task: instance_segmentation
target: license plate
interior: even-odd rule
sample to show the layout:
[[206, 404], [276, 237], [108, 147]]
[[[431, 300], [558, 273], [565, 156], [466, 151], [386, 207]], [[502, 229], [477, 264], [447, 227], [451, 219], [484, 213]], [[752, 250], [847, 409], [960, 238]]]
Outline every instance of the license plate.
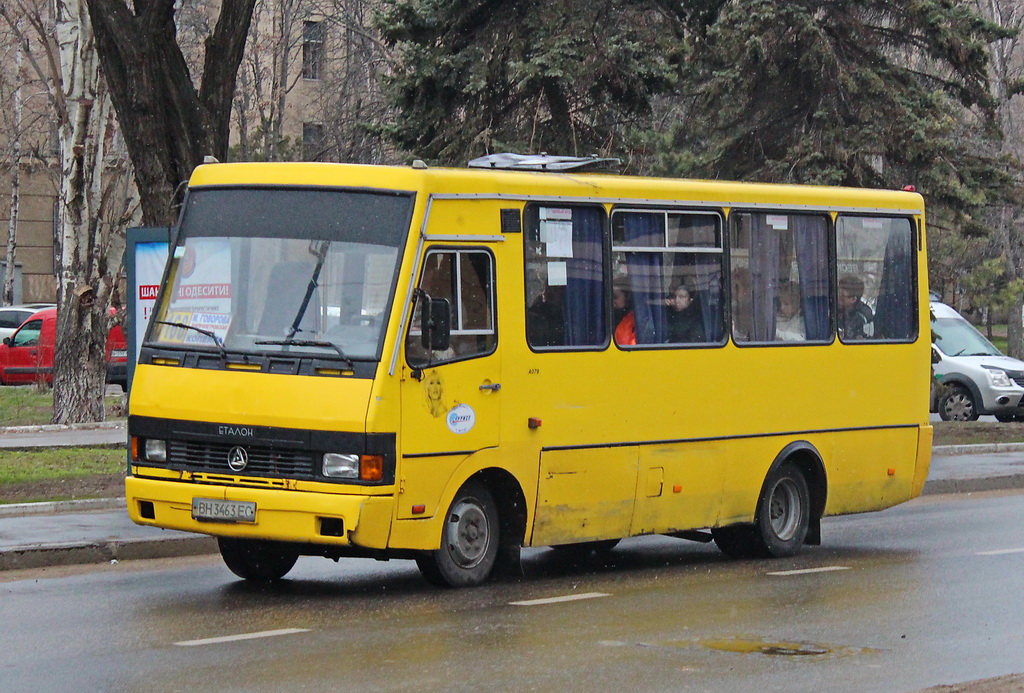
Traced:
[[221, 500], [201, 498], [192, 498], [192, 519], [199, 521], [209, 521], [239, 523], [256, 523], [256, 503], [252, 502]]
[[127, 350], [117, 349], [111, 350], [111, 358], [127, 358]]

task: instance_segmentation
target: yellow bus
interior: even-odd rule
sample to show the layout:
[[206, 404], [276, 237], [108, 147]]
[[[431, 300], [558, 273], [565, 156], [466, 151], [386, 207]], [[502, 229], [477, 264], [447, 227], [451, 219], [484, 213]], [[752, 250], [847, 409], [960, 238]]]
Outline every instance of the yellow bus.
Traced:
[[785, 557], [821, 540], [821, 517], [883, 509], [920, 495], [928, 472], [932, 437], [928, 416], [930, 350], [923, 200], [915, 192], [644, 178], [565, 170], [543, 158], [514, 165], [545, 170], [510, 170], [495, 160], [464, 169], [301, 163], [210, 164], [193, 173], [166, 272], [130, 391], [128, 509], [135, 523], [215, 535], [228, 568], [245, 580], [280, 580], [302, 555], [415, 559], [425, 578], [439, 585], [472, 587], [517, 564], [521, 546], [549, 546], [566, 551], [607, 550], [624, 537], [659, 534], [712, 542], [731, 557]]

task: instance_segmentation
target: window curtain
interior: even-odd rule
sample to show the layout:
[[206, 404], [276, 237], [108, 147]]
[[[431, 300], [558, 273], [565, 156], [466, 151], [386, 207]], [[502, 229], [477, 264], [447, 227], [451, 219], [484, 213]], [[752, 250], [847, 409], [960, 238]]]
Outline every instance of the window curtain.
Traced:
[[883, 265], [883, 270], [877, 302], [874, 322], [876, 339], [909, 339], [913, 333], [913, 269], [912, 235], [907, 223], [894, 222], [892, 230], [886, 244]]
[[801, 299], [801, 309], [803, 313], [807, 341], [826, 341], [830, 335], [829, 312], [829, 266], [827, 240], [827, 224], [824, 217], [806, 215], [790, 216], [796, 242], [796, 251]]
[[697, 255], [694, 266], [695, 270], [695, 289], [703, 325], [706, 342], [719, 342], [723, 336], [721, 316], [723, 314], [722, 305], [721, 266], [722, 255]]
[[567, 280], [563, 313], [565, 322], [567, 346], [586, 346], [603, 344], [606, 339], [604, 302], [603, 241], [604, 214], [602, 210], [597, 208], [581, 207], [573, 209], [572, 223], [573, 245], [573, 257], [566, 260]]
[[[647, 252], [627, 252], [626, 258], [635, 322], [637, 344], [665, 343], [667, 337], [667, 321], [663, 280], [663, 259], [661, 253]], [[623, 222], [624, 239], [627, 245], [654, 247], [664, 246], [663, 215], [657, 214], [628, 213], [624, 215]]]
[[750, 337], [751, 341], [771, 341], [775, 339], [777, 279], [780, 251], [779, 234], [775, 229], [768, 225], [765, 214], [756, 214], [752, 216], [751, 233], [750, 267], [752, 290], [751, 302], [752, 310], [751, 332]]

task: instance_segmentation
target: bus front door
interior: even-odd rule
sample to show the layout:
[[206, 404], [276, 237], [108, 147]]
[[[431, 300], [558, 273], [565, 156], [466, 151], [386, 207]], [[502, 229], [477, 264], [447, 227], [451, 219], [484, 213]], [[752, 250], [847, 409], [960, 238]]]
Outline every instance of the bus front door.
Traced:
[[400, 495], [399, 519], [442, 512], [437, 506], [452, 474], [467, 456], [498, 447], [501, 393], [501, 362], [495, 325], [494, 256], [486, 249], [428, 249], [419, 289], [431, 299], [445, 299], [450, 305], [451, 340], [445, 348], [426, 351], [423, 343], [420, 312], [423, 301], [417, 303], [405, 343], [406, 373], [402, 385], [402, 442], [401, 478], [408, 492]]

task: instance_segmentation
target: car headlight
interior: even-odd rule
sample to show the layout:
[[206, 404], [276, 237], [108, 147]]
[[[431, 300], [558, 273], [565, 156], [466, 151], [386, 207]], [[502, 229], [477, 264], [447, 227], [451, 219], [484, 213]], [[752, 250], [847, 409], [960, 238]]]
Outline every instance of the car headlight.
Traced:
[[360, 455], [332, 453], [325, 453], [323, 456], [322, 471], [325, 477], [337, 478], [358, 478], [360, 466]]
[[1012, 387], [1012, 382], [1005, 372], [1005, 371], [994, 369], [989, 369], [988, 372], [989, 377], [993, 385], [997, 387]]

